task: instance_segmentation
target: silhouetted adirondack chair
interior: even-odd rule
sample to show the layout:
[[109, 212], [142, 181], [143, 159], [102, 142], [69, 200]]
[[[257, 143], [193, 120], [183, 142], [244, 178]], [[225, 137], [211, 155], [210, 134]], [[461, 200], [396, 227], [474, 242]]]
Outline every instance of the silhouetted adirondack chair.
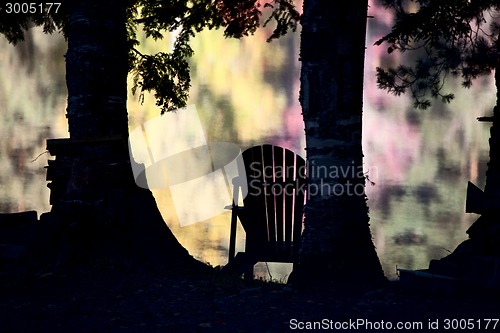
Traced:
[[[298, 255], [301, 238], [305, 189], [305, 162], [302, 157], [287, 149], [278, 146], [268, 145], [251, 147], [242, 153], [246, 175], [246, 179], [233, 179], [234, 193], [239, 193], [240, 188], [245, 184], [248, 191], [247, 195], [243, 198], [243, 206], [237, 206], [238, 196], [235, 197], [235, 203], [231, 206], [232, 212], [229, 251], [229, 262], [226, 268], [239, 274], [244, 273], [246, 279], [253, 279], [253, 266], [258, 262], [276, 262], [295, 263]], [[246, 233], [245, 252], [240, 252], [235, 256], [235, 250], [237, 219], [239, 219]]]

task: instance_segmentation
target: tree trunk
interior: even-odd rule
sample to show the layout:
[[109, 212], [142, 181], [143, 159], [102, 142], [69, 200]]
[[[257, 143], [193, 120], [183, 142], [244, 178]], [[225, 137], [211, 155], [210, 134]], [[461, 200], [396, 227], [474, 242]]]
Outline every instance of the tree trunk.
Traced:
[[126, 24], [126, 1], [114, 0], [101, 1], [97, 0], [89, 1], [69, 1], [69, 9], [68, 50], [66, 56], [66, 78], [68, 90], [68, 99], [67, 116], [71, 138], [75, 139], [120, 136], [125, 139], [128, 137], [128, 123], [126, 106], [127, 90], [128, 57]]
[[128, 150], [128, 124], [126, 104], [127, 89], [128, 55], [126, 25], [126, 1], [116, 0], [95, 0], [79, 1], [69, 1], [68, 51], [66, 56], [68, 97], [67, 115], [71, 139], [48, 140], [47, 146], [51, 155], [56, 155], [56, 161], [50, 161], [46, 178], [50, 180], [52, 211], [40, 217], [45, 229], [55, 231], [41, 240], [40, 248], [48, 249], [51, 255], [42, 255], [41, 261], [54, 265], [50, 258], [55, 258], [55, 268], [95, 265], [121, 266], [136, 270], [147, 267], [163, 271], [176, 272], [183, 269], [207, 272], [209, 267], [193, 259], [176, 239], [163, 220], [150, 191], [139, 188], [134, 182]]
[[306, 140], [308, 167], [308, 190], [300, 264], [297, 276], [302, 283], [315, 284], [319, 282], [358, 282], [370, 284], [377, 284], [385, 280], [371, 237], [365, 191], [365, 176], [363, 172], [362, 132], [363, 76], [367, 12], [368, 0], [358, 1], [304, 0], [301, 42], [301, 87], [300, 98], [306, 130]]

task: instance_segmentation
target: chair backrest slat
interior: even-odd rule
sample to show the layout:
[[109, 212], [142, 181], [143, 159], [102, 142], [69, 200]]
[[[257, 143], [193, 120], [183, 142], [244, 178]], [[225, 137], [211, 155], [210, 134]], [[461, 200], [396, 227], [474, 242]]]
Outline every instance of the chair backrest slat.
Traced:
[[[291, 185], [287, 190], [288, 194], [285, 198], [285, 245], [289, 255], [291, 255], [290, 250], [292, 248], [293, 234], [293, 226], [295, 222], [294, 215], [294, 199], [295, 185], [292, 189]], [[285, 164], [287, 168], [285, 175], [285, 181], [288, 183], [293, 183], [296, 177], [295, 154], [288, 150], [285, 153]]]
[[248, 149], [243, 152], [243, 158], [245, 166], [245, 170], [247, 179], [248, 193], [244, 200], [244, 207], [252, 207], [239, 215], [240, 219], [247, 233], [247, 247], [254, 247], [253, 251], [260, 250], [260, 244], [267, 240], [267, 211], [263, 185], [265, 181], [264, 176], [264, 168], [261, 145]]
[[274, 164], [274, 171], [275, 185], [271, 189], [272, 194], [274, 197], [274, 204], [276, 232], [276, 248], [275, 250], [278, 256], [283, 256], [286, 250], [285, 246], [284, 237], [285, 219], [284, 208], [286, 196], [284, 185], [281, 184], [285, 182], [284, 173], [284, 149], [278, 146], [274, 146], [273, 156]]
[[296, 161], [295, 166], [296, 170], [295, 177], [296, 187], [294, 191], [294, 217], [293, 219], [295, 222], [293, 226], [293, 235], [292, 256], [295, 258], [298, 254], [303, 226], [303, 209], [305, 201], [306, 189], [305, 191], [306, 177], [306, 167], [305, 160], [296, 154]]
[[275, 207], [274, 197], [272, 193], [272, 185], [274, 181], [274, 177], [273, 152], [273, 146], [269, 145], [263, 145], [262, 148], [263, 155], [264, 175], [264, 181], [265, 183], [264, 190], [266, 206], [266, 214], [267, 218], [266, 222], [267, 234], [267, 247], [268, 247], [267, 251], [274, 251], [276, 244], [276, 230]]

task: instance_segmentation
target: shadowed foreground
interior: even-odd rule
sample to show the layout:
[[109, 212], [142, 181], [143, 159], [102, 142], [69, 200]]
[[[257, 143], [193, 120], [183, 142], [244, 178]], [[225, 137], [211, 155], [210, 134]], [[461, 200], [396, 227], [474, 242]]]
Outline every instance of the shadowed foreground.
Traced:
[[[423, 324], [423, 329], [403, 330], [425, 332], [429, 322], [438, 320], [442, 331], [446, 319], [481, 319], [484, 328], [486, 318], [498, 318], [500, 307], [498, 302], [470, 297], [429, 296], [424, 293], [411, 293], [394, 283], [382, 289], [367, 292], [362, 291], [349, 295], [333, 289], [316, 292], [297, 291], [283, 285], [255, 281], [249, 284], [218, 277], [205, 278], [163, 277], [134, 273], [105, 272], [101, 271], [58, 276], [50, 275], [13, 284], [3, 281], [0, 291], [0, 326], [2, 332], [88, 332], [92, 331], [107, 332], [131, 331], [136, 332], [280, 332], [298, 328], [299, 322], [321, 321], [325, 326], [364, 320], [363, 325], [387, 325], [390, 321], [394, 326], [399, 321], [412, 325]], [[379, 331], [366, 326], [359, 326], [355, 331], [362, 332]]]

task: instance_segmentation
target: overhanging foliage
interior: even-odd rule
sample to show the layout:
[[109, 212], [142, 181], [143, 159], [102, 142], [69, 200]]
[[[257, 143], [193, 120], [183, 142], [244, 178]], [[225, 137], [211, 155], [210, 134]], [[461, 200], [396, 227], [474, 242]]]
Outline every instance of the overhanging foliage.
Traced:
[[[194, 53], [189, 44], [190, 38], [204, 29], [224, 28], [224, 37], [239, 38], [252, 34], [261, 24], [266, 25], [271, 22], [275, 22], [276, 26], [269, 40], [277, 38], [291, 30], [295, 30], [300, 20], [300, 15], [295, 8], [292, 0], [271, 0], [267, 2], [256, 0], [128, 0], [127, 21], [127, 28], [129, 43], [129, 70], [134, 76], [134, 90], [154, 92], [157, 102], [163, 112], [185, 106], [187, 101], [190, 85], [190, 76], [188, 59]], [[15, 44], [24, 39], [24, 31], [34, 26], [42, 26], [45, 33], [61, 32], [65, 37], [69, 18], [68, 9], [64, 1], [58, 11], [52, 10], [37, 11], [36, 13], [7, 13], [5, 3], [0, 4], [0, 33], [6, 36], [8, 41]], [[165, 33], [177, 31], [178, 33], [172, 53], [144, 54], [138, 51], [137, 30], [139, 26], [145, 33], [147, 38], [158, 40], [162, 39]], [[263, 12], [267, 7], [270, 11], [269, 18], [264, 21], [262, 19]]]
[[452, 93], [443, 93], [443, 84], [447, 75], [460, 76], [462, 80], [462, 85], [467, 88], [471, 86], [474, 79], [480, 76], [488, 74], [498, 66], [499, 52], [500, 45], [498, 41], [499, 31], [500, 5], [497, 0], [381, 0], [387, 8], [391, 8], [396, 13], [396, 20], [391, 32], [377, 41], [374, 45], [388, 44], [388, 54], [397, 51], [404, 52], [409, 50], [418, 52], [418, 56], [414, 64], [410, 66], [401, 65], [395, 68], [377, 68], [377, 79], [378, 87], [397, 95], [405, 93], [409, 90], [414, 100], [415, 107], [424, 109], [432, 105], [428, 97], [439, 98], [448, 103], [454, 97]]

